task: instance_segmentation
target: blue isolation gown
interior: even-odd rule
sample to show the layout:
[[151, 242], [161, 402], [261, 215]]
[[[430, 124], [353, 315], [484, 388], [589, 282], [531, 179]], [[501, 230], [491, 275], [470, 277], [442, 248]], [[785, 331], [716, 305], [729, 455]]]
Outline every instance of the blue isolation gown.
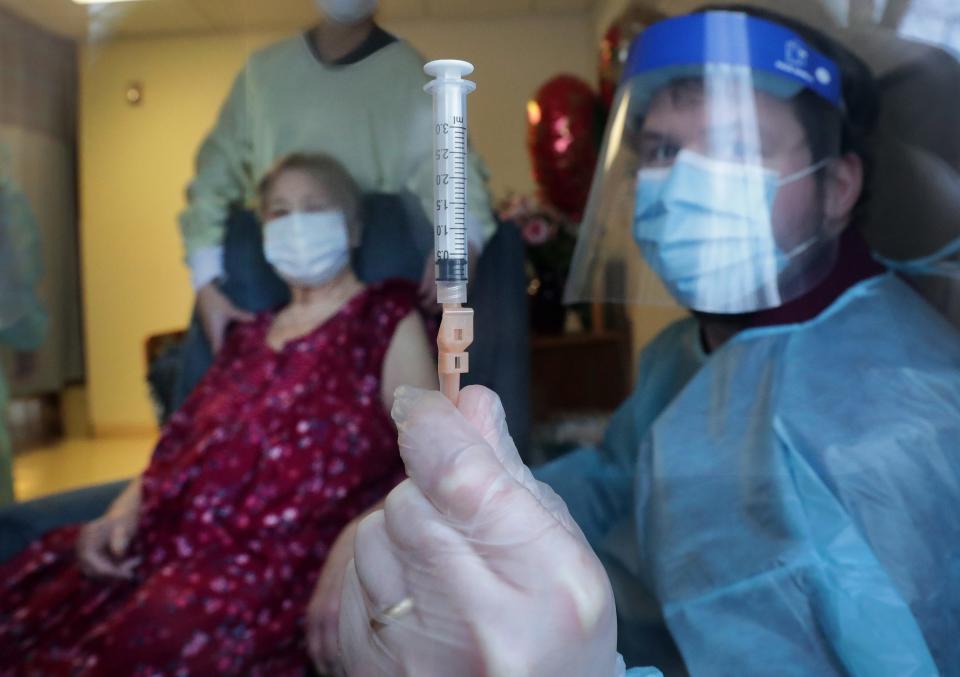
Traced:
[[559, 491], [607, 568], [617, 599], [620, 649], [629, 663], [660, 665], [668, 675], [684, 668], [671, 660], [672, 638], [691, 674], [782, 675], [960, 675], [960, 333], [895, 275], [887, 274], [857, 284], [811, 322], [743, 331], [708, 357], [702, 353], [696, 322], [684, 319], [665, 330], [643, 353], [636, 391], [617, 412], [599, 449], [583, 449], [537, 470], [536, 475]]

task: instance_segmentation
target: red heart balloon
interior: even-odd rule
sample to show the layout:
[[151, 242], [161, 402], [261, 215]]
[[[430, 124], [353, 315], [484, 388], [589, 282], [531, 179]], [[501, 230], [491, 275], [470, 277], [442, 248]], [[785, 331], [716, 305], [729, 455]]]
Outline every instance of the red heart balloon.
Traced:
[[585, 206], [597, 158], [599, 146], [598, 130], [600, 126], [599, 103], [597, 96], [588, 84], [575, 76], [565, 74], [554, 77], [541, 86], [533, 99], [528, 104], [528, 149], [531, 155], [534, 177], [540, 192], [540, 198], [573, 220], [579, 220]]

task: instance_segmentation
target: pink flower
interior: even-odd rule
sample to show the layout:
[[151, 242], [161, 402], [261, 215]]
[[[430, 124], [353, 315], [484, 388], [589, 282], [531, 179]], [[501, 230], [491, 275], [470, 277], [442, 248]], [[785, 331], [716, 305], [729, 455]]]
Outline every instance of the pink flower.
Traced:
[[523, 225], [522, 232], [523, 238], [528, 245], [537, 246], [544, 244], [550, 239], [552, 234], [551, 228], [544, 218], [536, 217], [530, 219]]

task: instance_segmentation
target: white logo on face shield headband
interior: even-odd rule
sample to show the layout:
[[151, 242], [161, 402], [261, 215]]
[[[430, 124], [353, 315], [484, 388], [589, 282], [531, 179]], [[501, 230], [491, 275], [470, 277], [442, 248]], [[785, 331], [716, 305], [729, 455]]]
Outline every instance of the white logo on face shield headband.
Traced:
[[787, 254], [781, 251], [775, 242], [771, 221], [771, 209], [778, 187], [812, 174], [827, 164], [827, 159], [781, 179], [776, 172], [763, 167], [718, 161], [685, 150], [680, 153], [672, 167], [641, 170], [638, 174], [634, 236], [645, 258], [679, 303], [689, 308], [705, 312], [734, 314], [781, 306], [778, 278], [792, 258], [814, 243], [811, 239]]
[[316, 7], [329, 18], [338, 23], [345, 24], [357, 23], [373, 15], [378, 5], [378, 0], [315, 0]]
[[345, 214], [341, 211], [324, 211], [320, 212], [295, 212], [280, 218], [269, 221], [264, 227], [264, 252], [267, 260], [285, 280], [292, 284], [307, 286], [317, 286], [330, 280], [349, 264], [349, 246]]

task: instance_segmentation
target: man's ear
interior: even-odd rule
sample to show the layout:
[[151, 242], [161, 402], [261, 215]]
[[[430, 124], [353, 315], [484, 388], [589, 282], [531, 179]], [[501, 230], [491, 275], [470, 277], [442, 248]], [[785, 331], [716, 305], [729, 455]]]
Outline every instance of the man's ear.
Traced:
[[832, 236], [838, 235], [849, 221], [852, 212], [863, 190], [863, 166], [861, 158], [857, 154], [848, 153], [831, 161], [826, 170], [826, 178], [824, 194], [824, 212], [828, 234]]

